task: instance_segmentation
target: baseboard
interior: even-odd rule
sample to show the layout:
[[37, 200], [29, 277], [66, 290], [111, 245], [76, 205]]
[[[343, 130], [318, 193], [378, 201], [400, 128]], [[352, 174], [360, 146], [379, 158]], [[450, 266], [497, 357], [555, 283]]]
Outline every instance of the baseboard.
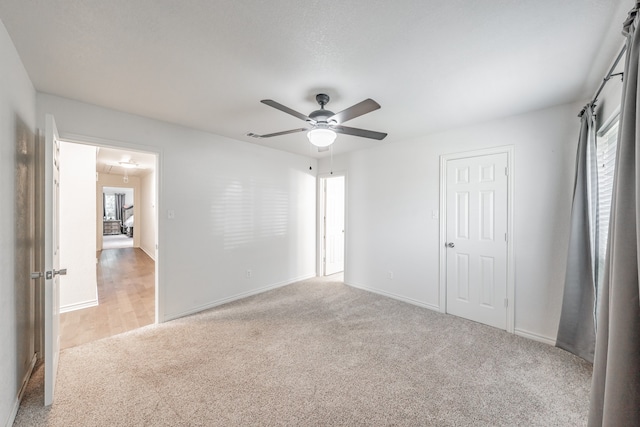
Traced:
[[534, 333], [517, 328], [513, 331], [516, 335], [536, 341], [552, 346], [556, 346], [556, 340], [552, 338], [547, 337]]
[[139, 248], [146, 254], [155, 262], [155, 250], [151, 251], [153, 252], [153, 254], [146, 248], [145, 248], [141, 246]]
[[[399, 295], [377, 289], [354, 283], [349, 283], [345, 282], [346, 285], [359, 289], [377, 294], [418, 306], [440, 312], [440, 307], [434, 304], [430, 304], [419, 301]], [[517, 328], [514, 331], [515, 335], [543, 343], [552, 346], [556, 346], [556, 339], [551, 338]]]
[[91, 300], [79, 303], [62, 306], [60, 308], [60, 314], [73, 311], [86, 308], [93, 307], [98, 305], [98, 299], [93, 299], [95, 300]]
[[33, 372], [33, 370], [37, 361], [37, 354], [34, 354], [30, 362], [29, 367], [22, 380], [21, 386], [18, 392], [11, 412], [5, 424], [3, 424], [7, 427], [11, 427], [13, 424], [17, 415], [18, 410], [25, 391], [30, 378]]
[[316, 273], [311, 273], [306, 275], [263, 287], [211, 302], [180, 313], [165, 315], [162, 322], [170, 321], [207, 310], [224, 304], [262, 293], [301, 281], [316, 277]]
[[[354, 283], [349, 283], [345, 282], [345, 284], [352, 287], [370, 292], [384, 296], [414, 305], [440, 312], [440, 308], [438, 305], [426, 303], [392, 293]], [[519, 336], [546, 344], [552, 346], [556, 346], [556, 339], [551, 338], [527, 331], [515, 328], [514, 333]]]
[[370, 292], [397, 300], [414, 305], [436, 311], [440, 313], [440, 307], [437, 305], [426, 303], [413, 299], [378, 289], [372, 288], [354, 283], [349, 283], [345, 282], [346, 285], [359, 289]]

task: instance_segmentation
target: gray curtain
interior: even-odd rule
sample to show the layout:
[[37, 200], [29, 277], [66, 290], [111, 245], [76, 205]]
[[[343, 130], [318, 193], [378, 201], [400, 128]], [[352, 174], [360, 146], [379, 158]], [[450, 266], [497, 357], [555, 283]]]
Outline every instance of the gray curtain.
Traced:
[[594, 367], [590, 403], [589, 426], [640, 426], [640, 307], [639, 256], [640, 186], [640, 156], [638, 126], [640, 122], [638, 75], [640, 52], [640, 32], [636, 31], [638, 24], [637, 12], [640, 6], [639, 0], [624, 25], [624, 33], [627, 38], [627, 47], [615, 174], [606, 265], [599, 314]]
[[116, 220], [123, 220], [123, 209], [125, 202], [125, 194], [123, 193], [115, 193], [115, 206]]
[[589, 103], [581, 113], [581, 127], [578, 144], [575, 179], [571, 217], [569, 246], [562, 309], [556, 345], [593, 363], [595, 344], [595, 335], [596, 279], [597, 275], [595, 250], [596, 245], [597, 181], [596, 177], [595, 120], [593, 106]]

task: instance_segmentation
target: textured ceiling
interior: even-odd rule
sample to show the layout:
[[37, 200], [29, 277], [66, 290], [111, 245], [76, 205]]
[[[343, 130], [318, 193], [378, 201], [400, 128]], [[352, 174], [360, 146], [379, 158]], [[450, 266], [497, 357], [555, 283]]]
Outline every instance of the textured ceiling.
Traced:
[[383, 105], [381, 109], [346, 123], [350, 126], [386, 132], [390, 135], [382, 143], [340, 134], [334, 146], [334, 153], [414, 138], [437, 131], [584, 99], [592, 94], [624, 41], [620, 33], [627, 12], [635, 3], [630, 0], [393, 0], [271, 0], [196, 0], [182, 1], [134, 0], [1, 0], [0, 15], [37, 90], [148, 117], [171, 122], [249, 142], [307, 155], [311, 154], [304, 133], [258, 141], [244, 135], [248, 132], [268, 133], [300, 127], [303, 122], [258, 102], [268, 97], [307, 115], [317, 107], [313, 96], [322, 91], [333, 98], [328, 106], [335, 113], [369, 97]]

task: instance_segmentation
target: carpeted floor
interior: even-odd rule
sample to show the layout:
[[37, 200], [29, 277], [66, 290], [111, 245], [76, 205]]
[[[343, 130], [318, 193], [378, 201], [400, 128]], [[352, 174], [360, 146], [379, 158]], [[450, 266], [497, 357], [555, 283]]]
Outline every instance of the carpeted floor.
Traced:
[[102, 248], [103, 250], [108, 249], [113, 249], [126, 248], [133, 247], [133, 238], [129, 237], [125, 234], [120, 234], [116, 235], [103, 235], [103, 243]]
[[403, 425], [412, 426], [585, 426], [592, 365], [566, 352], [486, 326], [414, 306], [345, 286], [341, 282], [313, 279], [241, 300], [183, 319], [147, 327], [63, 351], [61, 355], [55, 403], [49, 408], [42, 407], [42, 368], [38, 369], [29, 385], [16, 420], [15, 426], [242, 426], [250, 425], [361, 426]]

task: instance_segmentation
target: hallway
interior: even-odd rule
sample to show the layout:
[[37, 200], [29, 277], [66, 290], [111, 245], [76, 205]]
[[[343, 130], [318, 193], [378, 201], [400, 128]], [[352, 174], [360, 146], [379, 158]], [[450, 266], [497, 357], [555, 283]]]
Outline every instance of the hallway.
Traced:
[[97, 285], [99, 305], [92, 307], [61, 314], [60, 319], [60, 329], [61, 349], [72, 347], [121, 333], [154, 323], [155, 312], [155, 262], [140, 248], [104, 249], [98, 253], [97, 276]]

